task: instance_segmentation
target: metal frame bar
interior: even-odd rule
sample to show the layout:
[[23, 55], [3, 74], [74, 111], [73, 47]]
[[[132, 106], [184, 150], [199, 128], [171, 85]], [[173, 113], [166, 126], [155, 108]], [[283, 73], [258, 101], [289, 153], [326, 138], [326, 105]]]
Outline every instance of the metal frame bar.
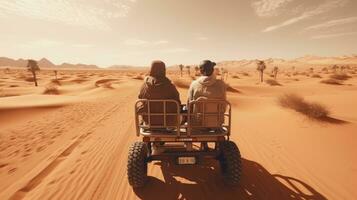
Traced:
[[170, 160], [175, 159], [178, 157], [186, 157], [184, 156], [191, 157], [196, 157], [197, 160], [195, 161], [199, 162], [201, 159], [206, 158], [216, 159], [219, 155], [219, 151], [215, 150], [207, 152], [208, 151], [190, 151], [192, 152], [186, 151], [168, 152], [158, 155], [150, 155], [147, 159], [148, 162], [158, 160]]
[[[192, 137], [197, 138], [211, 137], [224, 136], [230, 136], [231, 128], [231, 105], [228, 101], [224, 100], [210, 100], [204, 99], [196, 100], [191, 102], [187, 105], [188, 109], [188, 113], [181, 113], [180, 106], [178, 102], [174, 100], [156, 100], [138, 99], [135, 104], [135, 112], [136, 134], [138, 136], [142, 135], [148, 137], [152, 137], [156, 138], [160, 137], [165, 138], [172, 138], [183, 137], [188, 138]], [[217, 116], [219, 122], [223, 118], [223, 123], [221, 128], [226, 128], [225, 132], [217, 134], [201, 134], [193, 133], [192, 128], [207, 128], [203, 126], [206, 116]], [[201, 125], [193, 125], [191, 117], [195, 117], [193, 111], [193, 107], [196, 105], [202, 105], [203, 107], [201, 114], [203, 118]], [[176, 134], [162, 134], [158, 133], [152, 134], [143, 132], [142, 129], [149, 129], [152, 128], [175, 128]], [[163, 103], [163, 113], [151, 113], [150, 102], [159, 102]], [[164, 120], [163, 126], [151, 126], [151, 116], [163, 116]], [[210, 103], [214, 103], [217, 104], [217, 113], [206, 113], [205, 106]], [[167, 126], [167, 116], [176, 116], [177, 117], [176, 121], [176, 125], [172, 126]], [[172, 103], [176, 104], [177, 111], [172, 113], [167, 113], [167, 103]], [[148, 124], [140, 124], [140, 116], [142, 117], [147, 116], [148, 118]], [[181, 125], [180, 118], [187, 115], [187, 125]], [[147, 112], [143, 112], [139, 113], [140, 106], [144, 106], [147, 105]], [[222, 106], [225, 112], [219, 112]], [[226, 117], [228, 117], [227, 124], [226, 121]]]

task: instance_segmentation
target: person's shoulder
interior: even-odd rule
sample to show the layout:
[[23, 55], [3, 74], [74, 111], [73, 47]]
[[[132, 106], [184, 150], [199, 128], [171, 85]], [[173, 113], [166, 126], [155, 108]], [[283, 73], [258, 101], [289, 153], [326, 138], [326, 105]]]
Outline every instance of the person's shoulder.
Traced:
[[217, 79], [216, 84], [220, 86], [221, 87], [227, 87], [227, 84], [222, 80]]
[[227, 84], [222, 80], [218, 79], [216, 80], [216, 84], [223, 85]]
[[200, 84], [199, 79], [195, 79], [197, 80], [193, 80], [190, 84], [191, 87], [195, 86], [199, 84]]

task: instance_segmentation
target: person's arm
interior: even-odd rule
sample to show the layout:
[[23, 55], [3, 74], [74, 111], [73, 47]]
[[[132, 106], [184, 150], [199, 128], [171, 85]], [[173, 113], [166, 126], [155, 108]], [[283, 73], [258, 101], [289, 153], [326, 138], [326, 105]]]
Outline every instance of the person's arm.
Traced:
[[194, 95], [193, 97], [194, 91], [193, 87], [194, 83], [192, 82], [189, 88], [188, 92], [188, 96], [187, 105], [190, 101], [194, 100]]
[[176, 87], [172, 84], [171, 83], [171, 88], [174, 101], [175, 99], [179, 104], [180, 106], [181, 104], [180, 95]]
[[143, 83], [143, 85], [141, 87], [138, 97], [140, 99], [147, 99], [148, 97], [147, 88], [145, 83]]
[[223, 96], [224, 100], [227, 100], [227, 91], [228, 85], [227, 84], [223, 84], [223, 86], [224, 98]]

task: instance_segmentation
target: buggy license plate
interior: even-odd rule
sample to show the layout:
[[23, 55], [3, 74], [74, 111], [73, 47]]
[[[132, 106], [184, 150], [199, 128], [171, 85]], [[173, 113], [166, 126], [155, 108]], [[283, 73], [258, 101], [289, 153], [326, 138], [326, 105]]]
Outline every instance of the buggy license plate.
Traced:
[[191, 165], [196, 164], [196, 158], [194, 157], [178, 157], [178, 164], [181, 165]]

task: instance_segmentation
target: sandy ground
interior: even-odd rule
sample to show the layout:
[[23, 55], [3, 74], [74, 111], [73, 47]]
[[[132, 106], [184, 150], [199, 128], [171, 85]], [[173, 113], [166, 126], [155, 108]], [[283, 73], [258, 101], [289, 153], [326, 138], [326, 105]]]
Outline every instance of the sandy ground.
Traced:
[[[131, 143], [140, 140], [135, 134], [133, 106], [142, 82], [143, 72], [94, 70], [90, 71], [59, 71], [58, 81], [53, 81], [55, 75], [49, 70], [42, 70], [39, 74], [39, 87], [34, 87], [32, 82], [26, 81], [30, 75], [25, 71], [12, 69], [8, 72], [0, 68], [0, 199], [179, 199], [301, 199], [319, 200], [330, 199], [340, 200], [345, 199], [352, 200], [357, 199], [357, 134], [357, 76], [351, 73], [352, 78], [344, 81], [342, 85], [331, 85], [319, 83], [322, 79], [326, 79], [331, 73], [319, 73], [323, 78], [314, 78], [303, 74], [291, 75], [289, 71], [278, 74], [278, 80], [281, 86], [271, 86], [265, 83], [258, 83], [258, 73], [247, 70], [248, 76], [238, 72], [231, 73], [227, 81], [231, 87], [228, 97], [233, 106], [233, 135], [231, 139], [237, 143], [241, 151], [243, 159], [243, 174], [240, 186], [236, 188], [230, 188], [223, 185], [218, 163], [211, 161], [199, 166], [174, 166], [158, 162], [150, 163], [148, 171], [150, 178], [146, 187], [135, 191], [129, 186], [126, 175], [126, 165], [128, 150]], [[277, 102], [278, 97], [286, 93], [295, 93], [303, 96], [306, 100], [323, 104], [331, 111], [331, 120], [327, 121], [312, 120], [297, 112], [281, 107]], [[180, 78], [171, 71], [170, 76], [180, 87], [181, 99], [185, 103], [189, 77]]]

